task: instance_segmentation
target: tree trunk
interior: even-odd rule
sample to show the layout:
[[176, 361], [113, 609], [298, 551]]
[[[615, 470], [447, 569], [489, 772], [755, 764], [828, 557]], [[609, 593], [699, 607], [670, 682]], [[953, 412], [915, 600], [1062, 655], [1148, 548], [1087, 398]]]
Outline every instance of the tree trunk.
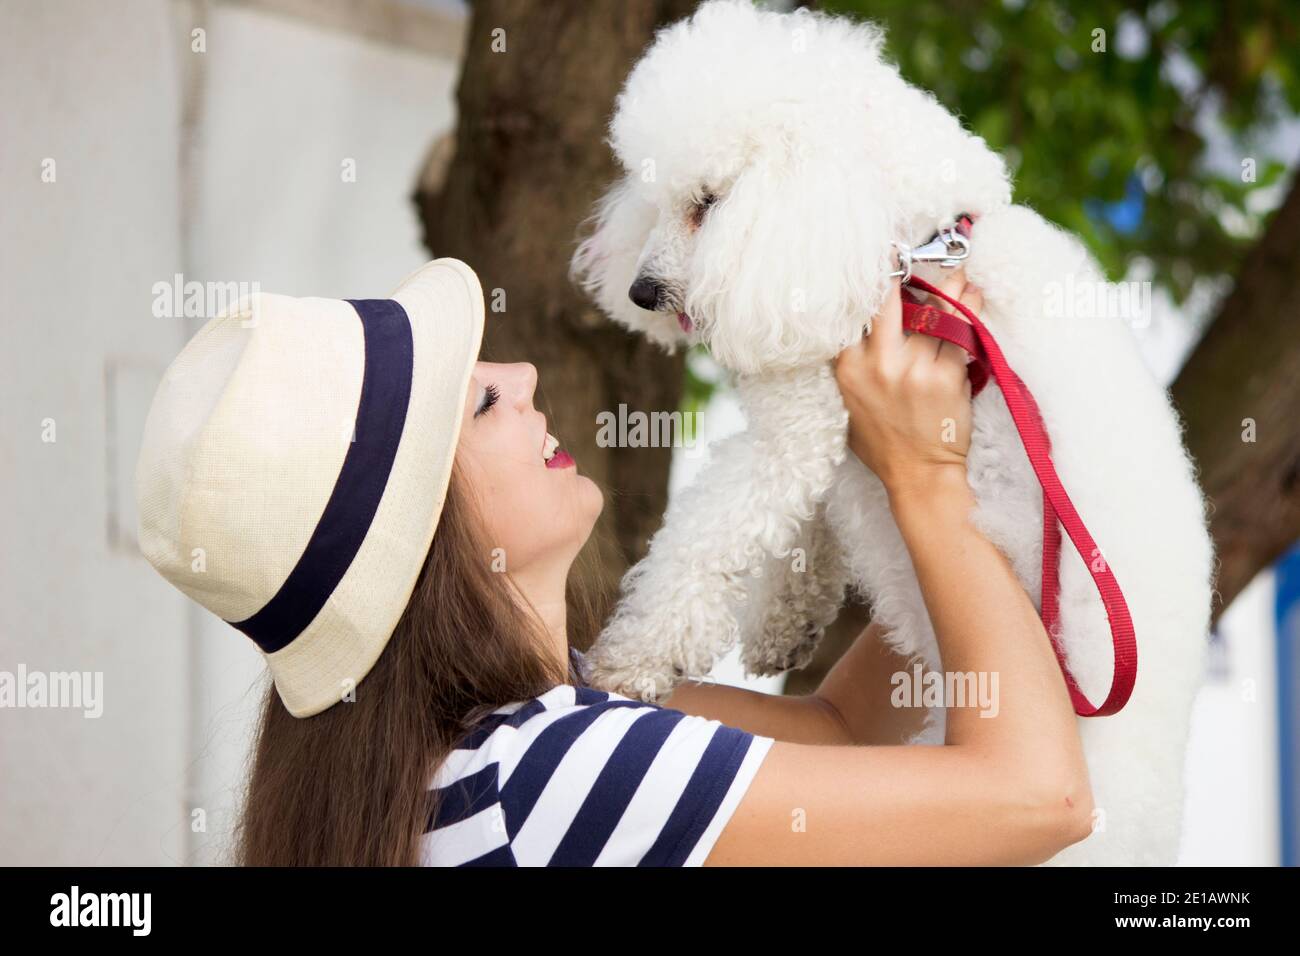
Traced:
[[1300, 538], [1300, 317], [1300, 180], [1297, 176], [1283, 205], [1275, 212], [1262, 238], [1246, 256], [1232, 292], [1172, 386], [1172, 396], [1185, 420], [1187, 446], [1199, 466], [1201, 483], [1212, 505], [1211, 526], [1219, 561], [1215, 619], [1256, 575]]
[[686, 15], [695, 4], [684, 0], [631, 0], [625, 3], [590, 3], [577, 0], [475, 0], [457, 93], [458, 119], [454, 139], [433, 150], [417, 196], [427, 245], [435, 256], [454, 256], [471, 264], [482, 281], [489, 306], [482, 359], [497, 362], [530, 361], [540, 370], [538, 405], [583, 472], [599, 484], [607, 497], [604, 512], [580, 564], [592, 574], [598, 615], [606, 614], [623, 570], [645, 552], [648, 539], [663, 521], [671, 448], [598, 448], [596, 415], [625, 403], [629, 410], [674, 411], [680, 406], [684, 375], [682, 355], [666, 357], [655, 346], [612, 325], [570, 281], [567, 270], [579, 227], [618, 172], [605, 139], [615, 97], [631, 66], [661, 24]]

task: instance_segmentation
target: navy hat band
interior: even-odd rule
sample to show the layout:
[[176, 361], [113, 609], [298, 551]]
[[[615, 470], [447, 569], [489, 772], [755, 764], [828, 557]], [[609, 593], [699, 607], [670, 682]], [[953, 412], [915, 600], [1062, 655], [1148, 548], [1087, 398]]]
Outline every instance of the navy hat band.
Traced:
[[364, 368], [354, 434], [330, 497], [304, 551], [278, 592], [253, 616], [230, 624], [246, 634], [267, 654], [286, 648], [316, 618], [354, 560], [378, 510], [403, 434], [411, 392], [413, 368], [413, 338], [408, 315], [398, 301], [384, 300], [346, 300], [356, 309], [362, 325], [364, 341]]

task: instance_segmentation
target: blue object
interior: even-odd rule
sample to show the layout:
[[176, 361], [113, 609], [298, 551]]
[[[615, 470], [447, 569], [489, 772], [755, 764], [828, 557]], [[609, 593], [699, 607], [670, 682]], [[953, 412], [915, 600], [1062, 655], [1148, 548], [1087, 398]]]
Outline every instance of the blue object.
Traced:
[[1278, 705], [1279, 777], [1280, 783], [1281, 861], [1283, 866], [1300, 866], [1300, 783], [1297, 779], [1297, 770], [1300, 766], [1300, 545], [1295, 545], [1275, 565]]
[[1118, 233], [1126, 235], [1134, 233], [1142, 223], [1145, 211], [1145, 191], [1138, 173], [1131, 173], [1126, 182], [1124, 198], [1116, 202], [1106, 202], [1094, 198], [1084, 200], [1085, 211], [1091, 218], [1105, 222]]

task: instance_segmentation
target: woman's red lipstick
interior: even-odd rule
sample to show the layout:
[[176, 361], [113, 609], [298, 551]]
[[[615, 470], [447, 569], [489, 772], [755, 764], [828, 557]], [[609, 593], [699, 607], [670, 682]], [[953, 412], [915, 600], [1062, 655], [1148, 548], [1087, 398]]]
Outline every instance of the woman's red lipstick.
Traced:
[[562, 448], [557, 448], [553, 456], [546, 463], [547, 469], [557, 469], [571, 467], [575, 465], [574, 459]]

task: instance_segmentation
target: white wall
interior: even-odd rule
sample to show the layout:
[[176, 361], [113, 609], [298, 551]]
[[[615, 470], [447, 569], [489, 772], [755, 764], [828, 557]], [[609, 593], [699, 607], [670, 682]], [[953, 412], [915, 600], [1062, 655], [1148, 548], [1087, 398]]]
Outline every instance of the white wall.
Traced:
[[1205, 683], [1194, 705], [1186, 771], [1187, 795], [1180, 865], [1219, 866], [1279, 866], [1281, 842], [1276, 641], [1274, 617], [1275, 576], [1270, 570], [1260, 574], [1221, 617], [1223, 652], [1220, 669]]
[[[5, 127], [0, 138], [0, 336], [0, 542], [0, 670], [101, 671], [105, 712], [96, 720], [69, 709], [0, 709], [0, 864], [160, 864], [220, 860], [238, 793], [248, 736], [262, 684], [262, 660], [248, 640], [178, 595], [135, 552], [132, 474], [145, 412], [161, 372], [200, 322], [152, 317], [153, 284], [181, 272], [187, 280], [258, 283], [265, 292], [380, 298], [425, 258], [410, 196], [425, 149], [452, 121], [456, 57], [350, 33], [277, 11], [284, 3], [202, 4], [175, 0], [3, 2], [0, 6], [0, 83]], [[344, 183], [340, 174], [345, 157], [356, 160], [356, 183]], [[207, 833], [190, 832], [195, 808], [207, 814]], [[193, 28], [205, 29], [206, 53], [191, 51]], [[41, 182], [42, 160], [55, 159], [55, 183]], [[45, 419], [55, 420], [55, 442], [41, 441]]]
[[[182, 329], [151, 318], [151, 284], [181, 268], [178, 172], [179, 102], [169, 4], [156, 0], [129, 5], [130, 30], [122, 30], [123, 7], [86, 3], [7, 3], [0, 10], [0, 83], [5, 125], [0, 141], [0, 290], [0, 352], [4, 363], [0, 381], [0, 494], [0, 669], [103, 672], [104, 712], [97, 720], [71, 709], [0, 710], [0, 863], [169, 863], [183, 853], [181, 786], [186, 766], [188, 633], [184, 603], [144, 575], [141, 560], [110, 529], [123, 519], [120, 459], [134, 455], [139, 408], [164, 364], [182, 343]], [[56, 441], [42, 442], [42, 420], [54, 419]], [[54, 159], [55, 182], [40, 181], [45, 158]]]

